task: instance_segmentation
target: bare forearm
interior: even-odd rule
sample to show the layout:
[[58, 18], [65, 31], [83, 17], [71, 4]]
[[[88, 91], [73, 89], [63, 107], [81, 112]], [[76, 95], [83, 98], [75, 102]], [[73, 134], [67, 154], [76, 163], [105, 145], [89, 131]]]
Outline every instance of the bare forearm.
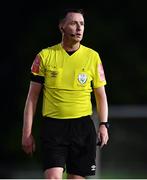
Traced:
[[25, 108], [24, 111], [24, 118], [23, 131], [23, 135], [28, 136], [31, 134], [32, 129], [33, 119], [36, 109], [37, 100], [29, 100], [29, 97], [26, 102]]
[[[108, 108], [107, 97], [105, 92], [105, 88], [103, 87], [98, 88], [94, 89], [94, 91], [96, 99], [96, 104], [97, 108], [98, 118], [100, 122], [107, 122], [108, 120]], [[101, 147], [103, 147], [106, 143], [107, 145], [108, 138], [109, 140], [108, 130], [106, 126], [104, 125], [106, 124], [102, 124], [98, 126], [98, 138], [101, 143]]]
[[102, 122], [106, 122], [108, 119], [108, 109], [107, 98], [105, 97], [101, 98], [100, 96], [99, 99], [97, 102], [97, 109], [99, 120]]
[[23, 134], [24, 136], [28, 136], [30, 135], [32, 130], [33, 118], [36, 111], [36, 108], [38, 100], [42, 85], [37, 83], [31, 82], [29, 91], [25, 106], [24, 112], [23, 129]]
[[107, 97], [105, 92], [105, 88], [103, 87], [101, 87], [97, 89], [94, 89], [94, 92], [96, 100], [96, 104], [98, 116], [98, 119], [102, 122], [106, 122], [108, 119], [108, 108]]

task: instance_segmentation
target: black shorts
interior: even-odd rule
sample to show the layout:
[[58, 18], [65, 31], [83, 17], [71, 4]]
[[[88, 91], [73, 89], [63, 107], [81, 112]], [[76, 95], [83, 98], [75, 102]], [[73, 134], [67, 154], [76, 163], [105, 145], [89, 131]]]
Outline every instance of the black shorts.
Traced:
[[42, 121], [41, 136], [41, 145], [43, 161], [43, 170], [44, 170], [55, 167], [62, 167], [67, 170], [66, 171], [67, 173], [72, 174], [79, 175], [84, 177], [86, 176], [95, 175], [96, 165], [95, 161], [96, 159], [96, 130], [93, 122], [90, 117], [91, 116], [87, 116], [83, 117], [74, 119], [57, 119], [46, 117], [44, 117]]

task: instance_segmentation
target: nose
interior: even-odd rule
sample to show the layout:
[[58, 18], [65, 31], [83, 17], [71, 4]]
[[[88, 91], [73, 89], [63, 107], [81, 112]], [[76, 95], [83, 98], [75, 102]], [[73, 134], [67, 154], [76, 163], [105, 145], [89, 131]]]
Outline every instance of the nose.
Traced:
[[77, 26], [77, 30], [81, 30], [81, 24], [78, 23]]

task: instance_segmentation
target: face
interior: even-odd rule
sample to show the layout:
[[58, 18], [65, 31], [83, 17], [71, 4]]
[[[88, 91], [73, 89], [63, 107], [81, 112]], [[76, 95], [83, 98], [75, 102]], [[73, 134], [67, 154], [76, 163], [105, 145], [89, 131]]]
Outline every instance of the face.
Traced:
[[61, 26], [62, 26], [62, 30], [64, 38], [69, 39], [74, 41], [79, 42], [82, 40], [84, 31], [84, 19], [82, 14], [78, 13], [75, 13], [71, 12], [67, 14]]

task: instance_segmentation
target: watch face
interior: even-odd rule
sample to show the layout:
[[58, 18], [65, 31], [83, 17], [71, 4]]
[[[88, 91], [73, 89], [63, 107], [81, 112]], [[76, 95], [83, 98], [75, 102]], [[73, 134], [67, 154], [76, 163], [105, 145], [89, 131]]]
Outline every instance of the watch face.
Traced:
[[106, 124], [107, 129], [108, 127], [109, 129], [109, 125], [110, 126], [108, 122]]

